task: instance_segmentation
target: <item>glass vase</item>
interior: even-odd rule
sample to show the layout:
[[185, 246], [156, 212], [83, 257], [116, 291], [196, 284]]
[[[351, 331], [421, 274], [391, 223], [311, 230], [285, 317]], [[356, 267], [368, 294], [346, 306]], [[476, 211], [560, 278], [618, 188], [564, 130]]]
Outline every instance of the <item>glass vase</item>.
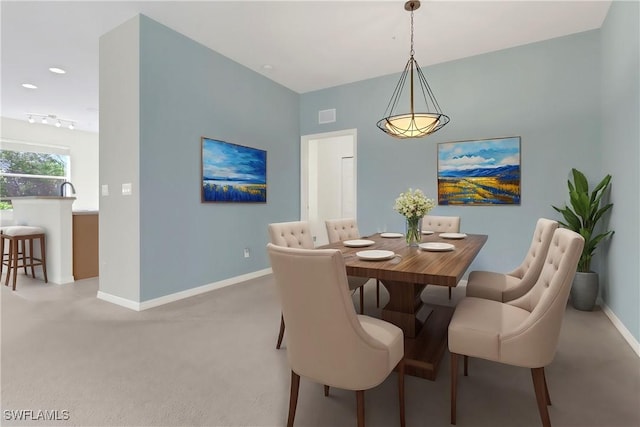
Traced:
[[413, 247], [417, 247], [421, 241], [421, 237], [422, 217], [406, 217], [406, 232], [405, 236], [407, 245]]

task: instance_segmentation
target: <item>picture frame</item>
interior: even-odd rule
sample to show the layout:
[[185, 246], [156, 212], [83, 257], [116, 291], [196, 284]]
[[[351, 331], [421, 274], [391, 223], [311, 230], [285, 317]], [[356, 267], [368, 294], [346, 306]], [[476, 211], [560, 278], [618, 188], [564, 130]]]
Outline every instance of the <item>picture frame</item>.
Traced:
[[257, 203], [267, 203], [267, 151], [256, 148], [235, 144], [220, 140], [201, 136], [201, 203], [218, 202]]
[[438, 144], [437, 167], [438, 205], [519, 205], [521, 198], [521, 136], [512, 136], [497, 138], [447, 142]]

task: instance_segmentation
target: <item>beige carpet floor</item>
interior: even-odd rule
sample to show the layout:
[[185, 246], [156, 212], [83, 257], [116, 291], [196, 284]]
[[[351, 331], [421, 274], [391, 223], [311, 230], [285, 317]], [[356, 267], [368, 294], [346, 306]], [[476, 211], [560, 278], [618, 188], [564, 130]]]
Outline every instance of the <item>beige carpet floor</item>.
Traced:
[[[280, 311], [271, 275], [138, 313], [97, 299], [98, 279], [89, 279], [65, 285], [46, 284], [20, 276], [17, 292], [1, 285], [1, 424], [5, 426], [22, 425], [55, 426], [283, 426], [286, 421], [289, 380], [286, 352], [286, 333], [282, 350], [275, 350]], [[601, 311], [582, 312], [567, 308], [556, 359], [546, 370], [552, 403], [550, 415], [553, 426], [640, 427], [640, 360]], [[458, 427], [540, 426], [530, 371], [475, 359], [470, 360], [470, 376], [459, 380]], [[406, 383], [407, 426], [449, 426], [449, 365], [447, 352], [435, 382], [407, 376]], [[333, 389], [330, 397], [324, 398], [322, 386], [302, 379], [295, 426], [355, 426], [355, 393]], [[365, 394], [367, 426], [398, 426], [397, 377], [393, 373], [383, 384]], [[68, 420], [15, 421], [15, 415], [32, 410], [32, 419], [45, 410]], [[422, 299], [448, 304], [446, 289], [429, 286]], [[375, 284], [366, 285], [366, 314], [379, 315], [375, 305]], [[455, 288], [453, 304], [464, 295], [464, 288]]]

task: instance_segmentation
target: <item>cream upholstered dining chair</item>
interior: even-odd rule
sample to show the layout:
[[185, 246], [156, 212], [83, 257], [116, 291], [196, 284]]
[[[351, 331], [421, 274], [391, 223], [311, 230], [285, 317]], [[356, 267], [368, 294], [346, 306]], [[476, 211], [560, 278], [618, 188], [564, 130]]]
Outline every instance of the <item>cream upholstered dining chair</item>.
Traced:
[[466, 290], [466, 296], [489, 299], [501, 302], [506, 302], [521, 297], [535, 284], [542, 269], [553, 234], [558, 227], [558, 222], [540, 217], [537, 222], [529, 249], [526, 256], [521, 265], [511, 272], [506, 274], [487, 271], [472, 271], [469, 275]]
[[[294, 221], [292, 222], [285, 222], [269, 224], [268, 229], [270, 237], [270, 242], [278, 246], [299, 248], [306, 249], [314, 249], [315, 246], [309, 223], [306, 221]], [[285, 324], [284, 319], [281, 315], [280, 329], [278, 338], [276, 348], [280, 349], [285, 329]], [[368, 279], [364, 278], [361, 280], [353, 280], [353, 283], [349, 282], [349, 290], [354, 291], [365, 284]]]
[[[328, 239], [330, 243], [333, 243], [345, 240], [360, 238], [360, 234], [358, 229], [356, 220], [353, 218], [345, 218], [343, 219], [338, 219], [326, 220], [325, 223]], [[352, 276], [348, 276], [349, 285], [350, 289], [354, 289], [359, 286], [360, 300], [360, 314], [364, 314], [364, 289], [363, 285], [367, 283], [369, 279], [367, 278]], [[376, 280], [376, 306], [379, 307], [379, 280]]]
[[356, 391], [357, 411], [357, 426], [364, 426], [364, 391], [382, 383], [397, 365], [400, 407], [400, 425], [404, 427], [404, 339], [402, 330], [391, 323], [364, 315], [357, 315], [348, 291], [345, 265], [341, 252], [336, 249], [320, 249], [312, 250], [277, 246], [269, 243], [267, 248], [276, 284], [281, 299], [283, 315], [288, 325], [287, 355], [291, 370], [291, 382], [289, 412], [287, 426], [293, 426], [297, 404], [300, 376], [324, 385], [325, 397], [331, 387]]
[[422, 224], [422, 230], [432, 231], [440, 233], [449, 232], [454, 232], [456, 233], [460, 231], [460, 224], [461, 220], [459, 216], [439, 216], [427, 215], [423, 217]]
[[[425, 215], [422, 220], [422, 230], [427, 231], [432, 231], [438, 233], [458, 233], [460, 230], [460, 226], [461, 218], [458, 216], [441, 216]], [[452, 295], [452, 290], [450, 286], [448, 289], [448, 298], [451, 299]]]
[[545, 376], [544, 367], [552, 362], [557, 348], [561, 326], [571, 285], [584, 244], [584, 238], [571, 230], [558, 228], [554, 232], [542, 271], [533, 287], [519, 298], [505, 303], [497, 301], [472, 297], [466, 297], [458, 303], [448, 328], [448, 345], [451, 355], [451, 423], [456, 425], [456, 403], [458, 356], [464, 355], [464, 374], [466, 377], [469, 356], [531, 369], [539, 413], [544, 427], [551, 427], [547, 406], [551, 404]]

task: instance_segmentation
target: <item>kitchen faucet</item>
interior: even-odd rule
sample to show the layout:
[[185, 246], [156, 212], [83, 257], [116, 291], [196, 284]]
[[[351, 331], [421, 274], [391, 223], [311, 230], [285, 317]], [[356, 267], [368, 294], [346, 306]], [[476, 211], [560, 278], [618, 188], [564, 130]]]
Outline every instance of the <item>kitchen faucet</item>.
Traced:
[[75, 188], [71, 182], [66, 181], [62, 183], [60, 187], [60, 195], [61, 197], [65, 197], [65, 185], [67, 185], [67, 184], [71, 187], [72, 193], [72, 194], [76, 194]]

